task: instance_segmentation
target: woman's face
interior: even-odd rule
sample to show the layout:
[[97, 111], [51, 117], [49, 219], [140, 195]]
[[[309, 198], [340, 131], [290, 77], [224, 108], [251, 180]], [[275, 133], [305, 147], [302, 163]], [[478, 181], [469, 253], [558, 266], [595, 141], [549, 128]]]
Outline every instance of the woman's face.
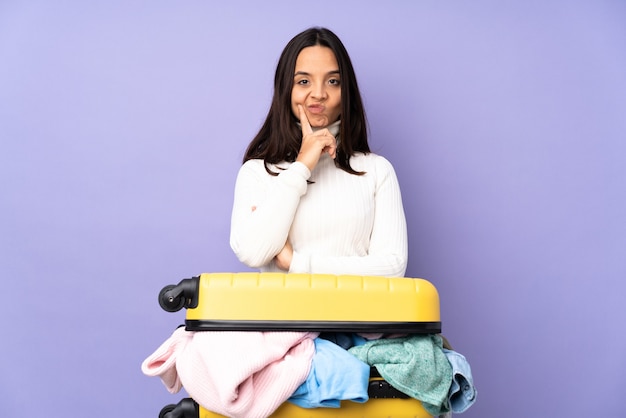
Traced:
[[322, 46], [313, 46], [302, 49], [297, 58], [295, 67], [294, 82], [291, 97], [292, 112], [299, 118], [298, 104], [303, 105], [311, 127], [326, 127], [339, 119], [341, 110], [341, 84], [339, 74], [339, 68], [334, 54], [330, 48]]

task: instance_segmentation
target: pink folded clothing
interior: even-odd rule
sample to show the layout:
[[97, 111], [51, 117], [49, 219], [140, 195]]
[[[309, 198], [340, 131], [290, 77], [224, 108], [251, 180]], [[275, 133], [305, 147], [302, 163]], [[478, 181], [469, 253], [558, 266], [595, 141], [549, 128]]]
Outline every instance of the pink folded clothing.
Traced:
[[319, 333], [285, 332], [260, 332], [212, 331], [192, 332], [179, 328], [156, 352], [144, 361], [141, 368], [147, 376], [160, 376], [169, 392], [175, 393], [180, 389], [180, 383], [193, 399], [206, 409], [233, 418], [264, 418], [272, 414], [307, 378], [315, 351], [313, 340]]
[[182, 385], [175, 367], [178, 356], [184, 349], [193, 336], [193, 333], [186, 331], [184, 327], [179, 327], [174, 332], [154, 353], [144, 360], [141, 367], [144, 374], [152, 377], [156, 376], [160, 377], [167, 390], [171, 393], [177, 393], [181, 390]]

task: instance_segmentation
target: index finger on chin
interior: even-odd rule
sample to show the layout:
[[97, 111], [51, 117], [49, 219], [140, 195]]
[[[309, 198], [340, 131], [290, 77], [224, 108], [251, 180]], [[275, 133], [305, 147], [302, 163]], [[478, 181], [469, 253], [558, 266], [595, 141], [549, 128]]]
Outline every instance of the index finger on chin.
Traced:
[[303, 136], [309, 134], [311, 134], [313, 131], [307, 117], [303, 107], [302, 105], [298, 105], [300, 122], [301, 123], [302, 131]]

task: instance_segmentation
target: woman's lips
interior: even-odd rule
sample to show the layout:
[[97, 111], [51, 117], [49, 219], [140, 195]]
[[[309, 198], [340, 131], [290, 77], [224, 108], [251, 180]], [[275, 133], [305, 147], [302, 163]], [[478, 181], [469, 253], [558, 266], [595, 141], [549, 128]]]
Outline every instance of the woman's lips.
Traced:
[[311, 114], [322, 114], [325, 109], [323, 105], [309, 105], [307, 108]]

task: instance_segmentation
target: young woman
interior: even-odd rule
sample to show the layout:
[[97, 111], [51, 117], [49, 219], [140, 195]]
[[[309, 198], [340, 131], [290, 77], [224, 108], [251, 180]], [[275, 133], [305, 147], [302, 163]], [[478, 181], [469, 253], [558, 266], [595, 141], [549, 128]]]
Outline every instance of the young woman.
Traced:
[[324, 28], [311, 28], [295, 36], [283, 50], [276, 69], [273, 100], [266, 119], [259, 132], [248, 146], [236, 182], [231, 223], [230, 245], [240, 261], [249, 266], [264, 271], [363, 275], [404, 276], [408, 253], [406, 223], [399, 186], [393, 167], [385, 158], [370, 152], [367, 139], [366, 118], [353, 67], [344, 45], [334, 33]]

